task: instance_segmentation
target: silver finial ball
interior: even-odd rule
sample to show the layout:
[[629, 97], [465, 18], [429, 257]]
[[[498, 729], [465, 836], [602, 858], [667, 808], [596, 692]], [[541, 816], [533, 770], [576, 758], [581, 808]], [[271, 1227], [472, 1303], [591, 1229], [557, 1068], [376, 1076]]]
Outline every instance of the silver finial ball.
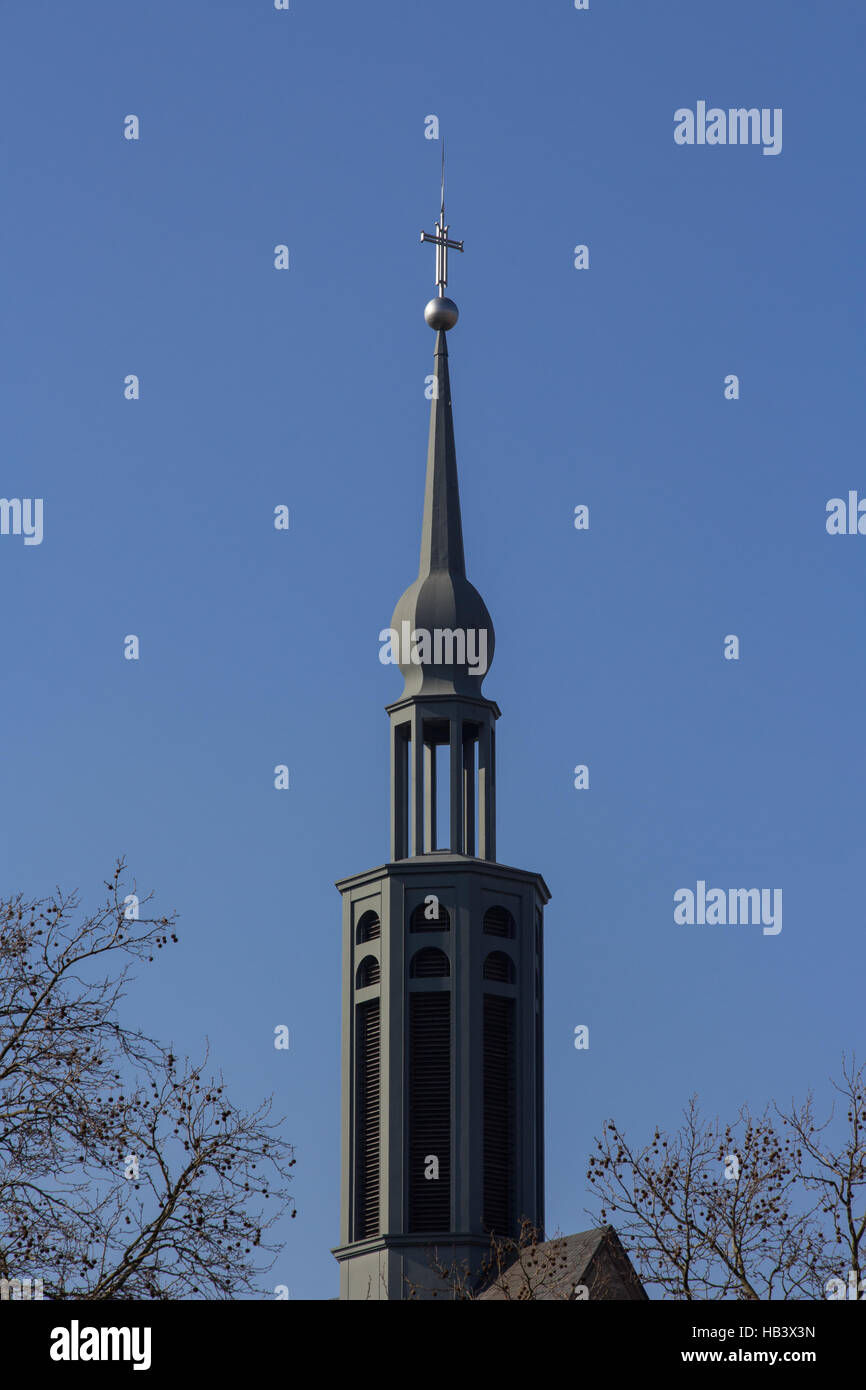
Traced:
[[454, 327], [459, 317], [459, 310], [454, 301], [446, 297], [435, 297], [428, 302], [424, 311], [424, 316], [427, 323], [432, 329], [447, 331]]

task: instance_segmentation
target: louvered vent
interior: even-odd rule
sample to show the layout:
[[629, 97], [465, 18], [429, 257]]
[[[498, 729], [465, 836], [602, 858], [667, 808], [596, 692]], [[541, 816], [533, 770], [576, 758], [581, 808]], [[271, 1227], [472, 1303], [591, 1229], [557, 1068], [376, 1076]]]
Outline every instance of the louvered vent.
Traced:
[[448, 977], [450, 973], [450, 965], [447, 955], [441, 949], [430, 947], [417, 951], [413, 956], [410, 963], [410, 978]]
[[[409, 1230], [413, 1232], [446, 1231], [450, 1229], [450, 1001], [450, 992], [442, 990], [435, 993], [409, 993]], [[438, 1178], [424, 1178], [430, 1157], [438, 1158]]]
[[380, 965], [378, 959], [373, 956], [367, 956], [361, 961], [356, 974], [356, 988], [361, 989], [380, 982]]
[[359, 944], [379, 938], [381, 933], [380, 919], [374, 911], [367, 911], [360, 919], [357, 926], [356, 939]]
[[359, 1004], [356, 1010], [356, 1131], [355, 1200], [355, 1239], [364, 1239], [379, 1234], [379, 1148], [380, 1126], [380, 1008], [378, 998]]
[[497, 951], [490, 953], [483, 962], [483, 979], [504, 983], [515, 983], [515, 968], [512, 960], [505, 952]]
[[514, 1234], [513, 1200], [515, 1153], [514, 1016], [515, 1000], [485, 993], [483, 999], [483, 1021], [484, 1027], [483, 1060], [484, 1101], [483, 1108], [483, 1215], [485, 1227], [500, 1237]]
[[511, 913], [501, 906], [494, 906], [485, 913], [483, 921], [483, 930], [485, 934], [507, 938], [513, 938], [515, 934], [515, 924]]
[[450, 918], [447, 908], [442, 904], [438, 903], [438, 917], [429, 920], [424, 914], [429, 910], [423, 901], [412, 911], [409, 921], [409, 932], [432, 931], [445, 931], [450, 930]]

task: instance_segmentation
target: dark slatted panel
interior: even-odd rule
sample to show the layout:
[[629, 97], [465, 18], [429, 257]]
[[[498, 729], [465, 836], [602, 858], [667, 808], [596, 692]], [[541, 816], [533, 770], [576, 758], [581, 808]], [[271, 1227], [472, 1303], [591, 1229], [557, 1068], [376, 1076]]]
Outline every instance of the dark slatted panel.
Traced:
[[514, 1016], [515, 1000], [486, 994], [483, 998], [483, 1075], [484, 1093], [483, 1116], [483, 1173], [484, 1195], [483, 1217], [486, 1228], [501, 1237], [512, 1234], [514, 1225], [513, 1200], [515, 1153]]
[[358, 968], [356, 976], [356, 989], [364, 988], [380, 982], [380, 965], [378, 959], [372, 956], [368, 956], [363, 959]]
[[483, 978], [502, 983], [514, 983], [514, 967], [511, 959], [505, 952], [497, 951], [491, 953], [485, 958], [483, 966]]
[[410, 978], [448, 977], [450, 973], [450, 967], [447, 955], [441, 949], [429, 947], [416, 952], [413, 956], [410, 963]]
[[355, 1192], [355, 1239], [362, 1239], [379, 1234], [379, 1150], [380, 1128], [380, 1014], [379, 999], [360, 1003], [356, 1010], [356, 1169]]
[[359, 944], [379, 938], [381, 933], [380, 919], [376, 913], [369, 911], [363, 915], [358, 924], [357, 933], [357, 940]]
[[409, 932], [428, 931], [437, 931], [450, 930], [450, 916], [446, 907], [440, 902], [438, 906], [438, 916], [433, 919], [428, 919], [425, 914], [427, 910], [426, 905], [422, 902], [412, 911], [409, 921]]
[[485, 934], [508, 938], [514, 937], [514, 921], [510, 913], [504, 908], [500, 906], [494, 906], [485, 913], [483, 921], [483, 930]]
[[[409, 1231], [446, 1231], [450, 1229], [450, 1107], [451, 1093], [450, 1070], [450, 992], [440, 991], [433, 993], [412, 992], [409, 996]], [[425, 1179], [426, 1159], [433, 1154], [439, 1161], [439, 1179]]]

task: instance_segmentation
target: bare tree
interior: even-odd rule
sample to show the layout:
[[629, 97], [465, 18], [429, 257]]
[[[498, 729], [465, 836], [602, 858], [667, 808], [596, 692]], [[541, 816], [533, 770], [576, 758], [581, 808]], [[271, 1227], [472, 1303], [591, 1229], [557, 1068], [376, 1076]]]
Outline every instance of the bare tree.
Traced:
[[784, 1113], [773, 1105], [755, 1117], [743, 1106], [732, 1126], [702, 1119], [695, 1096], [689, 1101], [681, 1127], [668, 1137], [657, 1127], [651, 1141], [636, 1148], [613, 1120], [607, 1123], [589, 1163], [588, 1180], [600, 1202], [602, 1222], [612, 1213], [645, 1283], [671, 1299], [701, 1300], [823, 1299], [828, 1275], [840, 1276], [840, 1255], [860, 1279], [866, 1227], [866, 1086], [862, 1069], [843, 1064], [844, 1085], [835, 1087], [846, 1098], [848, 1133], [833, 1147], [823, 1136], [830, 1120], [819, 1128], [814, 1122], [813, 1097]]
[[820, 1266], [820, 1281], [824, 1289], [831, 1278], [851, 1281], [857, 1289], [866, 1274], [866, 1066], [857, 1067], [855, 1056], [849, 1061], [843, 1057], [841, 1082], [830, 1083], [844, 1103], [846, 1128], [833, 1143], [825, 1136], [835, 1117], [835, 1107], [831, 1106], [830, 1115], [821, 1125], [816, 1122], [813, 1092], [798, 1106], [793, 1100], [787, 1112], [777, 1108], [782, 1123], [804, 1154], [803, 1182], [808, 1189], [819, 1194], [819, 1210], [824, 1221], [825, 1239]]
[[77, 897], [59, 892], [42, 900], [0, 899], [0, 1278], [42, 1278], [46, 1296], [58, 1299], [128, 1299], [229, 1298], [258, 1291], [256, 1280], [272, 1264], [279, 1247], [268, 1243], [267, 1233], [291, 1202], [288, 1185], [293, 1149], [280, 1138], [269, 1100], [247, 1113], [228, 1100], [221, 1076], [206, 1075], [207, 1062], [178, 1062], [171, 1049], [120, 1022], [117, 1011], [133, 966], [177, 940], [174, 917], [142, 917], [134, 883], [124, 892], [122, 859], [117, 864], [100, 910], [81, 919]]

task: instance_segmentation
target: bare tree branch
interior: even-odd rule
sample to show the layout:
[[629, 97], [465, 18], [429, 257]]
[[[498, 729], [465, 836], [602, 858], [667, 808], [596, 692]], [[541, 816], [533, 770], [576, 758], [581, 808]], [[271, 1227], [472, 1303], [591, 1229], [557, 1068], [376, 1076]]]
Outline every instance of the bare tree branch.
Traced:
[[101, 909], [81, 920], [77, 896], [61, 893], [30, 903], [21, 896], [0, 901], [0, 1278], [40, 1277], [48, 1297], [89, 1299], [224, 1298], [260, 1291], [257, 1279], [272, 1263], [279, 1248], [266, 1235], [291, 1203], [287, 1184], [294, 1159], [267, 1102], [247, 1113], [227, 1099], [222, 1077], [205, 1072], [209, 1061], [179, 1063], [170, 1048], [120, 1022], [117, 1012], [133, 968], [176, 940], [175, 918], [140, 915], [152, 894], [138, 901], [134, 885], [123, 885], [124, 862], [118, 860]]

